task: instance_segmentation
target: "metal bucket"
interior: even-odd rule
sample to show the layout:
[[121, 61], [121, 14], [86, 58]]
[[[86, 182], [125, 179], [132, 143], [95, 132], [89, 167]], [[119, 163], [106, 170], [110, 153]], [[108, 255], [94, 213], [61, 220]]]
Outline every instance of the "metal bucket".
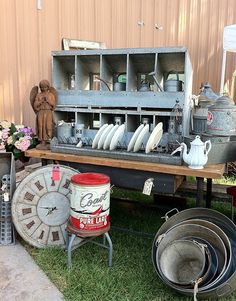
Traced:
[[[180, 212], [179, 213], [177, 209], [173, 209], [178, 212], [170, 217], [166, 213], [166, 221], [159, 229], [157, 233], [153, 242], [152, 253], [152, 259], [156, 272], [160, 277], [156, 262], [156, 256], [157, 248], [156, 241], [159, 236], [167, 231], [176, 224], [182, 221], [196, 218], [206, 220], [211, 222], [215, 224], [221, 228], [229, 238], [231, 245], [233, 255], [236, 253], [236, 225], [227, 217], [221, 213], [217, 211], [211, 209], [203, 208], [191, 208]], [[222, 283], [217, 285], [210, 289], [203, 291], [198, 291], [198, 297], [207, 299], [208, 298], [216, 299], [220, 297], [226, 296], [232, 293], [236, 288], [236, 256], [232, 256], [232, 260], [228, 275], [222, 278]]]
[[109, 215], [110, 205], [110, 179], [107, 175], [99, 173], [82, 173], [74, 175], [71, 179], [71, 187], [72, 193], [71, 198], [70, 223], [76, 228], [84, 235], [90, 236], [94, 236], [98, 235], [102, 232], [108, 231], [110, 226], [110, 219]]
[[70, 123], [63, 122], [62, 124], [58, 125], [57, 126], [57, 134], [58, 142], [61, 143], [68, 143], [68, 140], [72, 135], [73, 137], [72, 132], [72, 124]]
[[[221, 238], [212, 230], [200, 225], [194, 224], [186, 224], [181, 225], [177, 225], [168, 230], [167, 232], [160, 236], [156, 237], [155, 245], [157, 246], [156, 251], [155, 255], [154, 255], [157, 267], [159, 271], [159, 276], [161, 272], [159, 265], [159, 257], [162, 253], [165, 247], [171, 242], [175, 240], [182, 239], [191, 236], [194, 240], [194, 238], [198, 238], [206, 240], [210, 242], [215, 249], [217, 253], [218, 258], [223, 258], [219, 263], [219, 269], [221, 270], [225, 269], [225, 260], [227, 257], [227, 252], [224, 244]], [[171, 286], [174, 288], [180, 289], [176, 286]], [[185, 291], [191, 293], [191, 290], [187, 290]]]
[[[204, 290], [206, 290], [220, 283], [225, 276], [229, 274], [231, 268], [232, 258], [232, 251], [231, 244], [228, 237], [227, 236], [223, 230], [221, 229], [215, 224], [205, 220], [199, 219], [190, 219], [192, 220], [187, 220], [177, 224], [177, 225], [190, 224], [196, 224], [201, 225], [210, 229], [216, 233], [222, 240], [226, 248], [226, 251], [225, 258], [221, 258], [220, 254], [217, 254], [218, 262], [218, 268], [217, 277], [210, 283], [206, 286], [204, 286]], [[209, 242], [209, 238], [207, 241]], [[217, 249], [215, 249], [216, 251], [217, 253]]]
[[205, 249], [203, 245], [194, 241], [190, 240], [175, 240], [167, 245], [163, 251], [160, 255], [159, 259], [160, 265], [160, 269], [163, 274], [167, 279], [173, 283], [180, 285], [191, 285], [200, 278], [203, 274], [205, 270], [206, 260], [205, 253]]
[[205, 248], [206, 258], [206, 263], [205, 268], [206, 268], [203, 274], [201, 284], [200, 282], [199, 286], [205, 286], [209, 283], [213, 281], [217, 276], [218, 270], [219, 272], [218, 265], [218, 257], [216, 252], [214, 248], [209, 242], [205, 240], [200, 238], [186, 237], [183, 239], [189, 240], [193, 240], [198, 242], [207, 246], [207, 248]]
[[[183, 83], [180, 79], [179, 81], [179, 74], [175, 71], [170, 71], [167, 75], [167, 80], [164, 81], [164, 91], [169, 92], [175, 92], [182, 91], [183, 89]], [[168, 76], [172, 73], [176, 75], [176, 79], [168, 79]]]

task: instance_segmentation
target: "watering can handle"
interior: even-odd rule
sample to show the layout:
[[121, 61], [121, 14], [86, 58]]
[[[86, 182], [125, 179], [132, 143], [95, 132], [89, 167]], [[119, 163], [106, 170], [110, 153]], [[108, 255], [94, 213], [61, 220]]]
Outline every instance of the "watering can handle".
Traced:
[[179, 75], [177, 71], [173, 70], [172, 70], [168, 72], [167, 75], [166, 80], [167, 80], [169, 75], [172, 74], [176, 74], [176, 78], [178, 82], [179, 80]]
[[208, 154], [211, 149], [212, 145], [210, 140], [207, 140], [205, 143], [205, 148], [206, 156]]

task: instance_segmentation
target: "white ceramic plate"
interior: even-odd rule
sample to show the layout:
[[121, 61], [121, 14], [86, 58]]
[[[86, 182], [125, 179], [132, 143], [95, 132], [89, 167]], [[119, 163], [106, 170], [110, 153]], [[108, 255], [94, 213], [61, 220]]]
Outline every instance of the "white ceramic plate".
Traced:
[[149, 124], [146, 124], [142, 130], [141, 131], [136, 140], [136, 142], [135, 142], [133, 151], [135, 152], [139, 151], [141, 147], [143, 142], [144, 142], [147, 137], [149, 133]]
[[104, 129], [109, 125], [107, 123], [103, 125], [102, 126], [98, 131], [95, 136], [92, 143], [92, 148], [97, 148], [98, 144], [98, 142]]
[[118, 128], [119, 126], [119, 124], [116, 124], [111, 130], [108, 134], [103, 145], [103, 149], [106, 150], [104, 149], [109, 149], [110, 144], [113, 136], [114, 136], [114, 134]]
[[150, 152], [157, 146], [161, 139], [163, 134], [163, 123], [161, 122], [159, 122], [154, 129], [151, 134], [148, 140], [146, 145], [145, 152], [148, 153]]
[[106, 127], [102, 133], [100, 138], [98, 142], [98, 147], [96, 148], [101, 149], [102, 149], [105, 141], [107, 137], [107, 136], [110, 132], [114, 126], [114, 124], [109, 124], [108, 127]]
[[140, 133], [144, 127], [144, 124], [141, 124], [136, 130], [133, 135], [128, 145], [127, 149], [128, 153], [130, 150], [131, 152], [133, 148], [137, 138]]
[[114, 150], [117, 146], [118, 142], [121, 141], [122, 138], [124, 134], [125, 128], [125, 124], [121, 124], [123, 125], [120, 125], [114, 134], [114, 136], [112, 138], [109, 149], [112, 150]]

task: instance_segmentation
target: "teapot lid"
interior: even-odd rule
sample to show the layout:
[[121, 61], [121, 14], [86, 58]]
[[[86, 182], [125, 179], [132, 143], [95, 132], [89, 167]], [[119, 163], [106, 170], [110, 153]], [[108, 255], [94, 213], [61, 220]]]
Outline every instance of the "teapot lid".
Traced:
[[197, 135], [193, 141], [189, 143], [192, 145], [196, 146], [200, 146], [204, 145], [204, 142], [202, 142], [199, 135]]

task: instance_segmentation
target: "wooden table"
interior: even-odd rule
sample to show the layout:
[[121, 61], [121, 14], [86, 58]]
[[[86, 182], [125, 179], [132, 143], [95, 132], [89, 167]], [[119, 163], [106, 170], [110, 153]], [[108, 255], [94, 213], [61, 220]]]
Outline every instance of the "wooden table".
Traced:
[[195, 177], [197, 181], [196, 202], [196, 206], [203, 206], [203, 192], [204, 178], [207, 180], [206, 207], [210, 208], [211, 204], [212, 183], [212, 179], [218, 179], [222, 178], [225, 171], [225, 164], [220, 164], [208, 165], [203, 169], [199, 170], [191, 169], [186, 166], [180, 166], [164, 164], [134, 161], [126, 160], [114, 159], [103, 157], [86, 156], [82, 156], [70, 154], [60, 153], [56, 153], [49, 150], [42, 150], [32, 149], [25, 152], [25, 156], [34, 158], [38, 158], [42, 159], [42, 164], [47, 164], [48, 159], [49, 160], [65, 162], [70, 162], [84, 164], [89, 164], [93, 165], [113, 167], [113, 168], [130, 169], [140, 171], [144, 171], [181, 176], [191, 176]]

